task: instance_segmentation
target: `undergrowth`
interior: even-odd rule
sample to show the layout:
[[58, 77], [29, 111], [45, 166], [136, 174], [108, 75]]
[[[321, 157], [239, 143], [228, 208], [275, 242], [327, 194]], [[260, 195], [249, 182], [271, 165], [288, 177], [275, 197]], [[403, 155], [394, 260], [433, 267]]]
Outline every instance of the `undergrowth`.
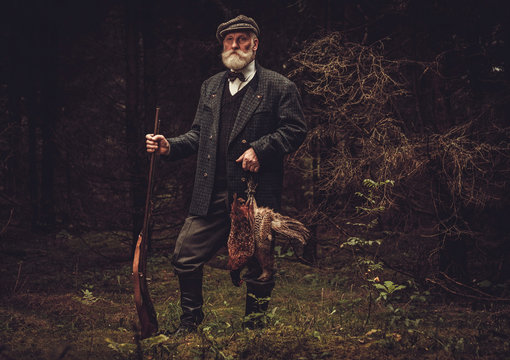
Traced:
[[67, 233], [59, 246], [23, 238], [3, 244], [2, 279], [0, 304], [0, 359], [341, 359], [410, 359], [489, 359], [504, 358], [510, 351], [510, 313], [507, 307], [487, 304], [453, 303], [437, 294], [431, 294], [409, 279], [385, 269], [378, 271], [379, 282], [370, 283], [360, 280], [358, 259], [345, 252], [340, 264], [326, 264], [313, 268], [297, 263], [291, 252], [280, 251], [277, 260], [277, 282], [265, 320], [268, 326], [261, 330], [246, 330], [242, 329], [245, 289], [231, 286], [228, 271], [224, 270], [225, 258], [221, 253], [206, 269], [204, 281], [205, 319], [198, 332], [182, 338], [175, 338], [170, 334], [178, 325], [180, 311], [177, 280], [172, 272], [167, 243], [155, 243], [148, 265], [150, 273], [149, 289], [157, 311], [161, 334], [141, 341], [136, 341], [135, 330], [138, 325], [130, 280], [131, 269], [129, 261], [104, 258], [129, 250], [128, 245], [118, 241], [118, 235], [87, 234], [85, 242]]

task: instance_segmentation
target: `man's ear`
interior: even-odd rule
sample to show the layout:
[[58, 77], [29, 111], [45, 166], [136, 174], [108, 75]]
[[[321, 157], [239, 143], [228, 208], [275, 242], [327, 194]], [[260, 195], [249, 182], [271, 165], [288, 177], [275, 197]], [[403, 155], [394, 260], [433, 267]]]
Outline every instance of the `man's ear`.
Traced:
[[253, 45], [252, 50], [257, 50], [259, 42], [258, 38], [254, 38], [253, 41]]

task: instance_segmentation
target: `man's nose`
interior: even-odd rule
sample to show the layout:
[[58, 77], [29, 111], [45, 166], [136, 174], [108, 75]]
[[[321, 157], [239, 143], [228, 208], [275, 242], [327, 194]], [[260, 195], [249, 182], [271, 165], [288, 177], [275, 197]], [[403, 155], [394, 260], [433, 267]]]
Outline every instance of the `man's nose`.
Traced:
[[239, 46], [236, 40], [234, 39], [232, 43], [232, 48], [237, 49], [235, 48], [239, 48]]

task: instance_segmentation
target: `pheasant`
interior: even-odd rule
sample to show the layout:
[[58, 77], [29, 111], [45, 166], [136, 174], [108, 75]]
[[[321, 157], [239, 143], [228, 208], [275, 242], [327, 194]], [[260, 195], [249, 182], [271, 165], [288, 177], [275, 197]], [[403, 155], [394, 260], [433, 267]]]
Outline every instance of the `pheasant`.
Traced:
[[254, 186], [249, 184], [248, 197], [247, 201], [234, 195], [231, 213], [231, 229], [227, 243], [229, 255], [229, 261], [228, 265], [231, 271], [232, 280], [236, 284], [240, 284], [240, 272], [250, 259], [255, 257], [262, 269], [262, 273], [257, 280], [262, 281], [266, 281], [272, 276], [274, 268], [274, 257], [272, 253], [273, 247], [273, 232], [299, 241], [304, 245], [309, 238], [311, 232], [300, 222], [296, 220], [278, 213], [267, 207], [258, 207], [254, 195]]

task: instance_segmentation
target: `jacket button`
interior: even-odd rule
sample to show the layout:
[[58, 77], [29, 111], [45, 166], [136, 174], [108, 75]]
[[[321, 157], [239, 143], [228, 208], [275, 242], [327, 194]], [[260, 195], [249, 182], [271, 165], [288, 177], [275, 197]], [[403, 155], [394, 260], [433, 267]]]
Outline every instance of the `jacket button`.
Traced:
[[207, 159], [210, 159], [211, 157], [211, 155], [209, 153], [207, 156]]
[[247, 142], [244, 138], [241, 142], [241, 143], [246, 144]]
[[203, 176], [206, 177], [208, 176], [207, 172], [204, 172]]
[[209, 139], [211, 139], [212, 141], [213, 137], [212, 134], [211, 136], [210, 134]]
[[241, 180], [242, 182], [246, 182], [246, 178], [244, 177], [242, 177]]

